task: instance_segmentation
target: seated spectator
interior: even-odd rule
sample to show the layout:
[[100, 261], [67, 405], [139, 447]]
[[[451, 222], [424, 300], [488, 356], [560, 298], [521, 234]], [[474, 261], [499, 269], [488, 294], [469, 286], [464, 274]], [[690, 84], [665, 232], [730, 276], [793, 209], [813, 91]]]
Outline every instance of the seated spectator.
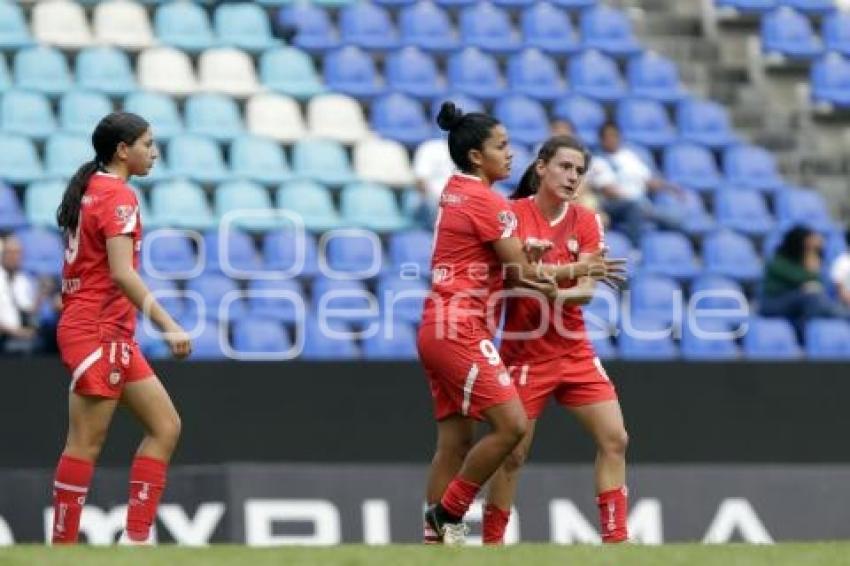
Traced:
[[413, 219], [428, 231], [433, 229], [439, 203], [440, 196], [446, 183], [455, 170], [455, 166], [451, 159], [446, 138], [441, 137], [422, 142], [415, 151], [413, 161], [413, 170], [416, 181], [416, 188], [418, 192], [416, 203], [413, 208]]
[[600, 130], [601, 152], [594, 155], [587, 177], [588, 186], [601, 196], [601, 208], [609, 217], [613, 228], [623, 231], [637, 246], [641, 234], [652, 222], [668, 229], [675, 229], [679, 227], [679, 219], [668, 216], [655, 209], [650, 198], [652, 193], [666, 190], [681, 192], [679, 188], [654, 175], [649, 166], [643, 162], [636, 152], [622, 144], [618, 126], [612, 122], [606, 122]]
[[830, 278], [835, 287], [837, 296], [840, 302], [846, 307], [850, 307], [850, 229], [845, 234], [845, 240], [849, 248], [834, 260], [830, 270]]
[[38, 304], [38, 290], [36, 282], [27, 274], [20, 270], [22, 255], [21, 243], [13, 236], [9, 236], [4, 239], [0, 259], [0, 352], [9, 353], [32, 353], [36, 348], [38, 339], [35, 315]]
[[763, 316], [786, 318], [794, 325], [799, 337], [803, 337], [803, 329], [807, 320], [821, 317], [832, 318], [837, 317], [850, 318], [850, 309], [834, 301], [828, 296], [820, 279], [823, 260], [824, 242], [820, 234], [804, 226], [795, 226], [785, 236], [774, 257], [766, 264], [761, 293], [760, 311]]

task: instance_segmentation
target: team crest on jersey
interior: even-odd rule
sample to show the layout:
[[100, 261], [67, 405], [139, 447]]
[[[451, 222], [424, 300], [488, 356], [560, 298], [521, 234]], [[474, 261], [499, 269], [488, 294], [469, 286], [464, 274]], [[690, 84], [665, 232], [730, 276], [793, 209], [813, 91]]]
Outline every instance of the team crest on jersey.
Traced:
[[115, 208], [115, 212], [116, 218], [119, 222], [126, 224], [132, 217], [135, 213], [135, 207], [131, 205], [120, 205]]
[[109, 385], [115, 387], [120, 383], [121, 379], [121, 374], [119, 369], [113, 368], [109, 374], [108, 379]]
[[497, 218], [503, 229], [503, 237], [509, 237], [517, 229], [517, 216], [511, 211], [505, 210], [499, 212]]
[[574, 254], [579, 252], [579, 244], [575, 236], [569, 236], [567, 240], [567, 247], [569, 252]]

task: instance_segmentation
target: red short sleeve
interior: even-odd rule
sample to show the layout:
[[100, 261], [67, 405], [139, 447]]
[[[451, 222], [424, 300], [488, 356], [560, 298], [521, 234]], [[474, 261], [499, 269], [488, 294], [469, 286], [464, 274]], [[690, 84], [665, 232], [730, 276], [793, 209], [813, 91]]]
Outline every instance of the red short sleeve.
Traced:
[[115, 192], [107, 197], [100, 208], [99, 220], [102, 233], [106, 239], [119, 235], [131, 235], [137, 227], [139, 222], [139, 207], [136, 195], [130, 190], [115, 191]]
[[468, 211], [473, 226], [481, 241], [486, 242], [513, 237], [517, 230], [517, 218], [508, 201], [498, 195], [494, 194], [480, 199], [470, 204]]

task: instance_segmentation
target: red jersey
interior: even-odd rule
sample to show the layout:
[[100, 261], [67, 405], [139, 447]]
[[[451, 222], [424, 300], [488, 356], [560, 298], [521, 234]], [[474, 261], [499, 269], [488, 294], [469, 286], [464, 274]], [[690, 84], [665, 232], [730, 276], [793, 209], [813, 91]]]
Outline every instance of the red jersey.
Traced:
[[[450, 322], [449, 328], [458, 328], [463, 336], [465, 328], [486, 329], [488, 301], [493, 294], [503, 288], [501, 263], [489, 242], [514, 237], [517, 223], [509, 202], [501, 195], [477, 178], [467, 175], [455, 174], [449, 180], [442, 194], [435, 229], [435, 238], [431, 265], [432, 273], [432, 291], [426, 300], [423, 315], [423, 325]], [[498, 314], [494, 323], [498, 325]]]
[[68, 240], [64, 254], [62, 278], [62, 290], [63, 308], [57, 330], [67, 342], [79, 339], [114, 340], [132, 340], [135, 334], [136, 308], [111, 279], [106, 248], [106, 239], [120, 235], [128, 235], [134, 240], [133, 265], [138, 270], [142, 231], [138, 200], [134, 191], [116, 176], [99, 172], [92, 175], [82, 199], [80, 215], [76, 232]]
[[[542, 316], [540, 301], [530, 298], [512, 298], [507, 301], [503, 340], [500, 351], [506, 365], [538, 363], [567, 355], [574, 357], [595, 356], [594, 352], [586, 334], [582, 312], [579, 306], [563, 306], [556, 312], [554, 303], [548, 301], [549, 317], [543, 335], [536, 339], [510, 339], [510, 332], [522, 332], [541, 328]], [[530, 239], [548, 241], [554, 245], [542, 257], [543, 264], [566, 264], [578, 261], [580, 254], [596, 252], [603, 243], [604, 236], [601, 221], [595, 212], [578, 204], [570, 203], [561, 217], [552, 221], [545, 218], [533, 198], [529, 197], [513, 202], [513, 209], [518, 219], [518, 235], [525, 244]], [[568, 288], [576, 285], [571, 280], [561, 283], [560, 288]]]

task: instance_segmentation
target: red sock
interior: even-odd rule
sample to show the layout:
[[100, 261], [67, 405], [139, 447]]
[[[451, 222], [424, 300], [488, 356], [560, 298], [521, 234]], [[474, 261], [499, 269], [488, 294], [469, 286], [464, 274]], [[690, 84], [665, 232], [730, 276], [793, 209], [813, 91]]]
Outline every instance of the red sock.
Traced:
[[622, 486], [602, 493], [597, 496], [597, 504], [599, 508], [602, 537], [603, 543], [613, 543], [626, 541], [628, 537], [626, 521], [628, 491], [626, 487]]
[[130, 485], [126, 529], [129, 538], [134, 541], [143, 541], [148, 538], [150, 530], [155, 518], [159, 501], [165, 486], [167, 463], [150, 457], [137, 456], [132, 463], [130, 474]]
[[449, 513], [459, 518], [463, 517], [480, 489], [480, 486], [464, 479], [459, 476], [455, 476], [448, 486], [443, 495], [440, 502], [441, 506]]
[[82, 510], [85, 503], [86, 496], [94, 471], [94, 464], [89, 461], [63, 455], [59, 459], [55, 474], [53, 497], [54, 518], [53, 523], [52, 540], [53, 544], [72, 544], [77, 542]]
[[483, 533], [483, 543], [489, 545], [498, 545], [503, 544], [504, 535], [510, 516], [510, 510], [505, 511], [492, 504], [486, 504], [484, 508], [482, 529]]

